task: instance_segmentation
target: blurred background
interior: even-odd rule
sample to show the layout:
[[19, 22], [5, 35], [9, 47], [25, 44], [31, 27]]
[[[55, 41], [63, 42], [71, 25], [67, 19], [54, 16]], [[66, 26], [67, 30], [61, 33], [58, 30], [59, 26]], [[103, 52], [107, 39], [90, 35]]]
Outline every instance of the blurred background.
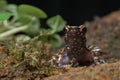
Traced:
[[51, 17], [56, 15], [59, 14], [67, 21], [69, 25], [79, 25], [86, 21], [90, 21], [93, 20], [94, 16], [100, 16], [100, 17], [104, 16], [113, 11], [119, 10], [120, 6], [120, 0], [7, 0], [9, 4], [10, 3], [14, 3], [19, 5], [20, 4], [28, 4], [36, 6], [42, 9], [48, 14], [48, 17]]
[[[45, 39], [39, 39], [41, 40], [51, 44], [56, 47], [60, 47], [63, 42], [61, 36], [64, 31], [63, 30], [64, 26], [69, 25], [76, 25], [85, 24], [88, 29], [88, 33], [87, 37], [88, 41], [87, 40], [88, 44], [94, 44], [101, 47], [103, 49], [107, 52], [113, 54], [111, 53], [114, 49], [114, 51], [119, 51], [120, 47], [116, 45], [120, 44], [119, 42], [120, 36], [119, 37], [120, 27], [120, 0], [74, 0], [29, 0], [7, 0], [8, 4], [3, 8], [3, 11], [8, 11], [12, 13], [13, 14], [13, 18], [10, 20], [5, 22], [5, 21], [1, 24], [2, 26], [0, 30], [2, 34], [0, 34], [0, 39], [3, 38], [8, 38], [9, 35], [11, 39], [11, 35], [19, 38], [19, 36], [20, 35], [22, 35], [21, 39], [23, 40], [23, 35], [27, 36], [28, 37], [33, 38], [37, 36], [44, 38]], [[37, 9], [32, 9], [33, 7], [31, 6], [35, 6], [39, 8]], [[3, 3], [2, 1], [7, 1], [5, 0], [1, 0], [1, 6]], [[12, 2], [14, 5], [10, 5]], [[42, 9], [44, 11], [42, 11], [38, 9]], [[34, 15], [32, 15], [28, 13], [32, 13]], [[22, 5], [24, 4], [29, 4], [27, 5]], [[18, 39], [18, 41], [22, 41], [20, 40]], [[16, 3], [18, 6], [15, 5]], [[47, 15], [45, 14], [46, 12], [47, 14]], [[10, 33], [12, 34], [7, 34]], [[58, 34], [60, 33], [61, 35]], [[39, 13], [39, 17], [38, 15]], [[22, 31], [21, 29], [22, 27]], [[114, 47], [113, 45], [114, 43]]]

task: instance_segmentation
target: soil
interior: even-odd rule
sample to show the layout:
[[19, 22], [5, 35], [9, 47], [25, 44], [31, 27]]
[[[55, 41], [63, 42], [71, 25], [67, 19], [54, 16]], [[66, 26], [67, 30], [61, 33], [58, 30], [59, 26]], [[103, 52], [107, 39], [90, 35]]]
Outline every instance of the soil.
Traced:
[[83, 67], [74, 68], [70, 68], [68, 72], [63, 74], [61, 74], [54, 76], [43, 79], [46, 80], [120, 80], [120, 61], [114, 63], [110, 63], [112, 64], [107, 63], [95, 66]]

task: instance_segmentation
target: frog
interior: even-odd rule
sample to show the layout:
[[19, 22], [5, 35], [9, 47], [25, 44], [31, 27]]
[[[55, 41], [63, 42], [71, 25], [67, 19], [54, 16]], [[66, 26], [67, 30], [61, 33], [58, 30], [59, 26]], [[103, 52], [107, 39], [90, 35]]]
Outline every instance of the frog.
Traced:
[[73, 26], [67, 25], [65, 28], [65, 35], [64, 37], [65, 47], [58, 52], [57, 54], [52, 57], [51, 61], [51, 65], [53, 65], [59, 67], [77, 66], [88, 66], [92, 64], [96, 64], [95, 65], [97, 64], [104, 63], [106, 62], [100, 58], [101, 53], [101, 49], [95, 46], [89, 46], [89, 48], [86, 44], [86, 39], [87, 27], [83, 25], [77, 26]]

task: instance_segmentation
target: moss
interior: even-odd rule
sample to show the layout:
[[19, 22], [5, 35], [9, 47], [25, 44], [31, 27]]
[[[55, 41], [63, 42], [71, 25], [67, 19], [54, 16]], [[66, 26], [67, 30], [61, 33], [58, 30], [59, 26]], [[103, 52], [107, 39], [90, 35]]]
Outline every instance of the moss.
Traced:
[[1, 78], [9, 79], [8, 78], [14, 79], [19, 78], [17, 79], [21, 78], [24, 79], [28, 78], [26, 79], [39, 78], [37, 77], [41, 78], [49, 76], [54, 74], [54, 71], [58, 69], [51, 67], [50, 63], [49, 62], [50, 58], [51, 60], [51, 53], [50, 55], [49, 51], [47, 47], [50, 45], [48, 44], [47, 44], [39, 40], [32, 40], [28, 42], [23, 43], [19, 42], [16, 42], [13, 40], [9, 41], [5, 41], [1, 42], [1, 46], [2, 45], [6, 46], [6, 48], [8, 51], [8, 53], [4, 53], [4, 54], [8, 54], [4, 59], [0, 60], [0, 70], [2, 71], [7, 69], [5, 68], [10, 66], [11, 70], [10, 69], [9, 73], [5, 73], [5, 74], [1, 72], [0, 73], [3, 75], [0, 75], [0, 79]]

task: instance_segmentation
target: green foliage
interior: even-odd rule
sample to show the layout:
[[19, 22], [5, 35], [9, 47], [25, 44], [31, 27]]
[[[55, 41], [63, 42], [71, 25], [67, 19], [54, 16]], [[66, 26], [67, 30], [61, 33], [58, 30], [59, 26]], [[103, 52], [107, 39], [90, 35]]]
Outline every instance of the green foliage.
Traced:
[[[31, 5], [26, 4], [22, 4], [18, 6], [19, 5], [13, 4], [7, 4], [6, 0], [1, 0], [0, 3], [0, 21], [3, 21], [0, 24], [0, 40], [3, 40], [7, 38], [16, 37], [13, 35], [20, 32], [25, 33], [25, 35], [30, 37], [33, 38], [37, 36], [41, 37], [40, 38], [40, 40], [44, 41], [44, 42], [52, 44], [53, 47], [59, 47], [61, 45], [62, 41], [60, 37], [57, 33], [61, 31], [66, 24], [66, 20], [65, 22], [62, 17], [59, 15], [54, 16], [50, 18], [47, 20], [47, 24], [49, 28], [47, 29], [42, 28], [43, 27], [45, 26], [43, 26], [41, 27], [41, 23], [40, 20], [43, 19], [47, 18], [47, 14], [41, 9]], [[12, 17], [12, 19], [10, 20], [6, 20], [10, 18], [11, 15]]]
[[[3, 74], [2, 77], [4, 77], [4, 79], [8, 79], [6, 78], [13, 80], [14, 78], [16, 79], [20, 79], [15, 77], [16, 76], [21, 77], [22, 80], [26, 80], [31, 79], [34, 77], [40, 77], [41, 80], [41, 76], [49, 76], [53, 74], [56, 69], [56, 68], [51, 67], [49, 61], [51, 58], [52, 57], [50, 53], [51, 48], [55, 48], [60, 46], [62, 44], [62, 40], [60, 36], [57, 33], [61, 31], [66, 24], [66, 20], [65, 22], [60, 15], [54, 16], [47, 20], [47, 24], [48, 28], [47, 29], [43, 28], [46, 26], [41, 26], [42, 23], [40, 22], [42, 18], [43, 19], [47, 18], [47, 17], [46, 13], [42, 10], [34, 6], [25, 4], [18, 5], [14, 4], [9, 4], [5, 1], [7, 0], [0, 0], [0, 42], [0, 46], [3, 50], [4, 54], [2, 55], [1, 53], [0, 62], [0, 69], [3, 71], [9, 71], [6, 73], [1, 73]], [[6, 68], [11, 70], [3, 70], [6, 69]], [[24, 33], [25, 34], [20, 34], [20, 33]], [[26, 76], [25, 77], [25, 78], [22, 77]], [[4, 51], [5, 48], [5, 53]], [[10, 17], [11, 15], [11, 19]], [[12, 76], [11, 74], [12, 72]]]
[[2, 12], [1, 14], [0, 12], [0, 22], [4, 21], [10, 18], [11, 14], [11, 13], [6, 12]]
[[48, 40], [49, 43], [53, 45], [55, 46], [53, 47], [57, 47], [61, 46], [62, 42], [61, 37], [59, 35], [55, 34], [51, 36]]
[[7, 4], [6, 0], [0, 0], [0, 10], [1, 12], [4, 8], [5, 10], [5, 7]]
[[23, 4], [19, 6], [18, 9], [19, 13], [25, 14], [38, 17], [39, 18], [47, 18], [47, 17], [46, 13], [42, 10], [36, 7], [29, 5]]
[[15, 4], [8, 4], [6, 7], [7, 10], [13, 13], [17, 12], [17, 5]]
[[40, 35], [40, 36], [44, 38], [41, 39], [47, 38], [43, 41], [45, 41], [53, 45], [53, 47], [58, 47], [62, 44], [62, 40], [58, 34], [55, 33], [62, 31], [65, 25], [66, 25], [66, 21], [64, 21], [60, 15], [55, 15], [57, 16], [51, 17], [51, 18], [47, 20], [47, 25], [51, 28], [47, 30], [42, 30], [42, 31]]
[[58, 16], [55, 16], [47, 20], [47, 23], [49, 27], [53, 30], [55, 31], [53, 32], [58, 32], [62, 31], [65, 26], [66, 23], [60, 15], [56, 15]]

